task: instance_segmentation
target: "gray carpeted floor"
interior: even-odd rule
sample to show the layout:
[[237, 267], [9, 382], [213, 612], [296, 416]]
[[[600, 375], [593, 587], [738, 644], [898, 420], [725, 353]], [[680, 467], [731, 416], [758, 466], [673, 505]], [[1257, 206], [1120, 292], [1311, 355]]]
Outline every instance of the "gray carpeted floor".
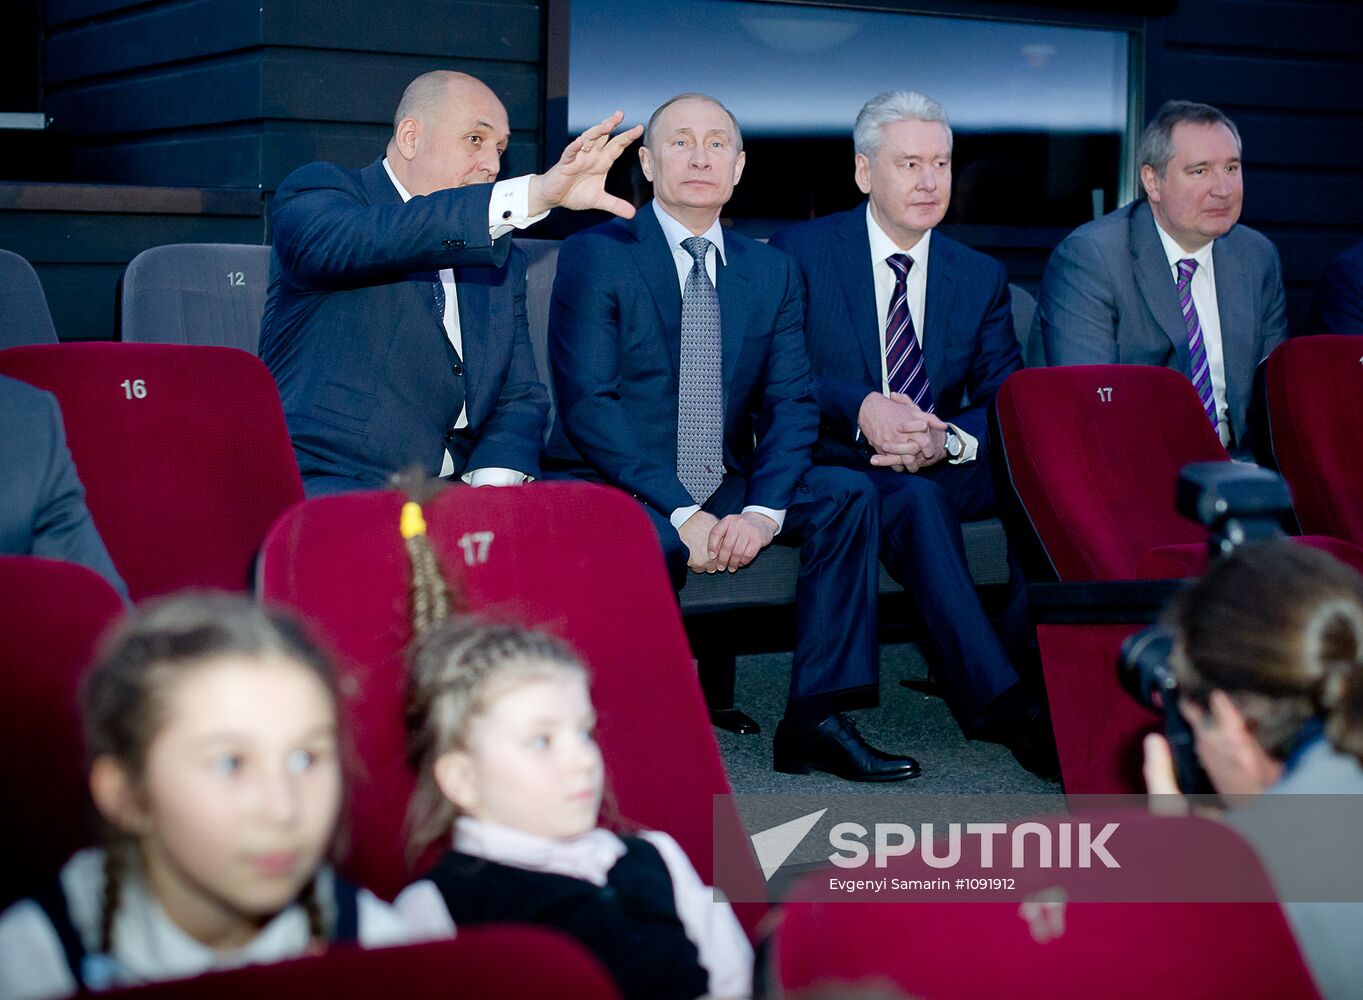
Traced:
[[852, 713], [862, 733], [871, 743], [886, 751], [906, 753], [918, 759], [923, 775], [911, 781], [880, 784], [846, 782], [823, 773], [804, 776], [779, 774], [771, 769], [772, 739], [783, 709], [789, 681], [790, 654], [766, 654], [739, 658], [735, 704], [761, 724], [762, 732], [754, 736], [740, 736], [716, 730], [730, 781], [736, 793], [788, 794], [857, 793], [892, 795], [914, 794], [997, 793], [1059, 794], [1061, 786], [1035, 777], [1018, 765], [1009, 751], [994, 743], [966, 741], [943, 700], [901, 686], [901, 678], [924, 679], [927, 665], [913, 645], [882, 645], [880, 707]]

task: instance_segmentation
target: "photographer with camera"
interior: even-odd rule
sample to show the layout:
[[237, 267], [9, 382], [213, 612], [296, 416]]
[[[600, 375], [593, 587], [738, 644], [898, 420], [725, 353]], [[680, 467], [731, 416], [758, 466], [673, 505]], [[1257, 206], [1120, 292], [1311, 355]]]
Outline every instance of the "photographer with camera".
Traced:
[[[1223, 795], [1363, 793], [1363, 576], [1321, 551], [1279, 539], [1251, 543], [1212, 563], [1204, 576], [1179, 593], [1165, 613], [1165, 624], [1174, 634], [1171, 662], [1178, 686], [1178, 709], [1190, 725], [1197, 756], [1216, 791]], [[1283, 906], [1319, 988], [1326, 998], [1363, 996], [1363, 965], [1357, 954], [1363, 942], [1363, 902], [1288, 902]], [[1151, 795], [1179, 795], [1173, 756], [1164, 736], [1146, 737], [1144, 775]], [[1224, 818], [1254, 845], [1271, 874], [1276, 862], [1288, 865], [1249, 805], [1229, 809]], [[1321, 858], [1319, 864], [1353, 865], [1353, 858]]]

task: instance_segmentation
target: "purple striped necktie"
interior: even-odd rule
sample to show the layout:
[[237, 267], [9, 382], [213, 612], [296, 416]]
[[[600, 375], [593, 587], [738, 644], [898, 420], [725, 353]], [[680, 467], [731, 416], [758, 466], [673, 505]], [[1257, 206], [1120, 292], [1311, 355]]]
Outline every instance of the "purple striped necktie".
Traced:
[[1218, 430], [1217, 408], [1212, 388], [1209, 364], [1199, 318], [1193, 300], [1191, 282], [1199, 263], [1193, 259], [1184, 259], [1177, 262], [1178, 276], [1176, 284], [1189, 343], [1191, 381], [1197, 392], [1213, 429]]
[[914, 261], [908, 254], [894, 254], [885, 259], [896, 274], [896, 282], [889, 308], [885, 333], [885, 350], [888, 391], [900, 393], [910, 398], [922, 410], [930, 413], [934, 411], [934, 402], [925, 367], [923, 354], [916, 335], [907, 299], [907, 276]]

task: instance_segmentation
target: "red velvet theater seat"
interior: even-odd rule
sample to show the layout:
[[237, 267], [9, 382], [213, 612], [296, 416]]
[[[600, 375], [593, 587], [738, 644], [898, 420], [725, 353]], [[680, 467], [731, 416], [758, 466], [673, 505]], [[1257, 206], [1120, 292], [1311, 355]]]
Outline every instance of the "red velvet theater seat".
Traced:
[[274, 519], [304, 495], [275, 385], [264, 364], [250, 354], [229, 348], [154, 344], [76, 343], [12, 348], [0, 353], [0, 372], [55, 393], [61, 405], [70, 446], [94, 521], [134, 600], [192, 586], [247, 591], [256, 552]]
[[[1143, 838], [1142, 866], [1133, 865], [1127, 851], [1113, 847], [1124, 872], [1065, 870], [993, 870], [992, 875], [1015, 876], [1021, 893], [1010, 901], [969, 901], [964, 892], [929, 893], [885, 893], [896, 902], [787, 901], [773, 945], [773, 976], [787, 994], [822, 987], [826, 996], [839, 996], [848, 983], [888, 982], [918, 1000], [972, 1000], [976, 998], [1062, 998], [1241, 997], [1314, 998], [1317, 994], [1278, 902], [1106, 902], [1099, 899], [1275, 899], [1272, 886], [1250, 847], [1224, 823], [1196, 818], [1171, 819], [1145, 816], [1121, 819], [1123, 830]], [[915, 854], [892, 861], [888, 868], [831, 872], [842, 878], [925, 880], [990, 872], [931, 869]], [[827, 871], [794, 886], [792, 897], [827, 898]]]
[[619, 992], [600, 963], [572, 938], [540, 928], [506, 925], [461, 929], [454, 940], [382, 949], [339, 948], [318, 956], [117, 991], [110, 996], [151, 1000], [301, 1000], [312, 997], [342, 1000], [346, 998], [403, 998], [407, 1000], [441, 1000], [493, 998], [500, 1000], [536, 1000], [550, 996], [558, 1000], [618, 1000]]
[[1363, 546], [1363, 372], [1363, 339], [1357, 336], [1325, 335], [1287, 340], [1267, 359], [1266, 384], [1273, 456], [1292, 493], [1294, 507], [1303, 532], [1338, 537]]
[[79, 681], [92, 660], [99, 635], [124, 612], [122, 600], [103, 577], [82, 566], [54, 560], [0, 555], [0, 753], [0, 802], [4, 803], [5, 822], [0, 827], [4, 861], [0, 863], [0, 908], [40, 887], [74, 850], [89, 843], [85, 763], [76, 694]]
[[[652, 528], [635, 501], [612, 489], [580, 483], [538, 483], [513, 489], [451, 487], [424, 508], [428, 531], [447, 579], [473, 610], [542, 627], [571, 641], [590, 665], [608, 782], [623, 818], [676, 836], [704, 878], [712, 874], [712, 796], [729, 790], [678, 611]], [[403, 496], [393, 491], [375, 491], [312, 499], [291, 510], [272, 529], [263, 551], [260, 582], [261, 599], [291, 606], [315, 623], [342, 657], [345, 716], [364, 772], [353, 785], [349, 871], [359, 881], [390, 897], [410, 879], [403, 857], [403, 818], [413, 781], [404, 760], [402, 655], [412, 636], [409, 620], [409, 562], [398, 528]], [[761, 913], [739, 909], [749, 928]]]
[[1207, 531], [1178, 515], [1174, 499], [1178, 472], [1189, 463], [1229, 459], [1186, 376], [1163, 368], [1127, 365], [1030, 369], [1013, 373], [997, 395], [997, 415], [1007, 475], [1059, 581], [1137, 579], [1140, 560], [1155, 546], [1185, 543], [1206, 544]]

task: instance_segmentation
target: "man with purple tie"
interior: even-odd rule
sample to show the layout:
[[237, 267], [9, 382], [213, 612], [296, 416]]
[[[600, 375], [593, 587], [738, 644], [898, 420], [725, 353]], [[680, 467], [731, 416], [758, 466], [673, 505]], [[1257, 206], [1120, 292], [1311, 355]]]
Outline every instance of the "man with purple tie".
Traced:
[[1167, 101], [1143, 133], [1138, 150], [1145, 198], [1075, 230], [1056, 248], [1045, 270], [1036, 316], [1049, 364], [1146, 364], [1171, 368], [1189, 377], [1223, 443], [1238, 451], [1250, 447], [1247, 421], [1256, 366], [1286, 337], [1285, 300], [1279, 256], [1268, 238], [1238, 223], [1244, 198], [1240, 138], [1234, 123], [1217, 108], [1186, 101]]
[[1047, 775], [1058, 771], [1044, 698], [1023, 679], [1017, 664], [1030, 656], [1024, 582], [1012, 559], [1007, 605], [996, 632], [981, 606], [966, 561], [961, 521], [992, 516], [994, 500], [987, 454], [986, 412], [999, 386], [1020, 364], [1005, 270], [999, 263], [936, 232], [950, 201], [952, 134], [942, 106], [915, 92], [890, 92], [866, 103], [854, 124], [855, 181], [868, 200], [860, 207], [782, 230], [770, 242], [793, 257], [806, 287], [805, 332], [821, 419], [814, 462], [856, 471], [870, 481], [880, 499], [880, 560], [914, 598], [927, 629], [925, 651], [966, 736], [1005, 743], [1028, 769]]

